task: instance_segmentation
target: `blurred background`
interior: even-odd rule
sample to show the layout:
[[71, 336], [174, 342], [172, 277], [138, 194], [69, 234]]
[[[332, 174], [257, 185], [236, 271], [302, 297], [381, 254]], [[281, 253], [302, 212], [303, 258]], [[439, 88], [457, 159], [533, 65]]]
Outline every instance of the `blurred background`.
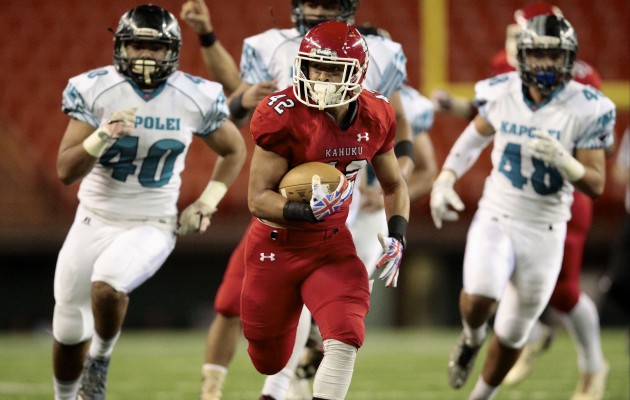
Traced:
[[[53, 305], [53, 277], [57, 254], [72, 221], [77, 204], [78, 184], [67, 188], [57, 180], [55, 164], [57, 149], [68, 120], [61, 110], [61, 94], [70, 77], [112, 62], [112, 35], [107, 28], [115, 28], [121, 13], [144, 2], [123, 0], [60, 0], [52, 2], [0, 0], [2, 15], [0, 19], [0, 58], [3, 62], [0, 97], [0, 170], [6, 179], [0, 187], [0, 330], [49, 329]], [[513, 12], [527, 2], [520, 0], [487, 1], [483, 0], [361, 0], [355, 21], [385, 28], [403, 47], [407, 57], [408, 83], [428, 97], [433, 89], [442, 88], [472, 98], [474, 82], [491, 75], [490, 59], [504, 44], [506, 26], [513, 22]], [[381, 282], [376, 281], [368, 324], [388, 326], [435, 326], [460, 324], [457, 303], [466, 232], [491, 163], [486, 151], [474, 168], [455, 186], [467, 205], [462, 219], [437, 230], [431, 221], [427, 198], [413, 205], [407, 250], [398, 289], [385, 290]], [[202, 236], [180, 238], [173, 254], [155, 276], [132, 294], [126, 327], [206, 327], [212, 317], [212, 303], [230, 253], [242, 235], [249, 218], [246, 200], [248, 166], [221, 204], [209, 231]], [[593, 65], [603, 77], [603, 92], [618, 105], [616, 139], [629, 124], [630, 36], [630, 3], [626, 0], [558, 0], [554, 2], [577, 29], [580, 48], [578, 57]], [[599, 279], [607, 270], [611, 243], [616, 239], [623, 210], [623, 188], [608, 180], [605, 194], [595, 202], [594, 223], [588, 239], [583, 268], [583, 288], [599, 303], [602, 325], [624, 324], [620, 311], [600, 295]], [[217, 36], [238, 63], [243, 39], [272, 27], [290, 27], [290, 0], [207, 0]], [[209, 179], [214, 157], [201, 143], [193, 143], [187, 160], [180, 202], [180, 209], [196, 199]], [[467, 121], [438, 114], [431, 135], [440, 165]], [[202, 65], [197, 37], [182, 23], [183, 42], [179, 68], [191, 74], [209, 78]], [[179, 16], [182, 1], [153, 1]], [[246, 127], [242, 131], [250, 150], [253, 145]]]

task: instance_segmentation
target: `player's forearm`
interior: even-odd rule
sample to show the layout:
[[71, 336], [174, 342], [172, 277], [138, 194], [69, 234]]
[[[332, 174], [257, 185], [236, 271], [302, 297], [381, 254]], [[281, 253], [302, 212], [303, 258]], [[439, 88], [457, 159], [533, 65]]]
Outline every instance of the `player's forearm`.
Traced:
[[217, 158], [213, 172], [212, 180], [223, 182], [228, 186], [230, 186], [238, 176], [246, 160], [246, 152], [244, 148], [238, 147], [231, 151]]
[[388, 219], [395, 215], [399, 215], [403, 217], [408, 221], [409, 220], [410, 200], [407, 185], [402, 179], [396, 186], [389, 188], [384, 188], [384, 197], [386, 214]]
[[408, 188], [410, 200], [412, 202], [418, 201], [431, 192], [433, 181], [437, 174], [437, 168], [432, 171], [422, 170], [424, 171], [415, 171], [412, 176], [408, 182]]
[[72, 147], [60, 150], [56, 163], [58, 176], [61, 182], [66, 185], [70, 185], [86, 176], [91, 171], [95, 164], [97, 159], [87, 153], [83, 147], [82, 142]]
[[201, 52], [204, 63], [210, 75], [214, 77], [218, 82], [222, 84], [227, 95], [232, 94], [239, 86], [241, 82], [239, 71], [234, 60], [221, 43], [217, 41], [211, 47], [201, 47]]
[[584, 193], [593, 199], [597, 198], [603, 193], [605, 185], [605, 171], [603, 168], [599, 169], [599, 168], [586, 167], [584, 176], [580, 179], [576, 181], [572, 182], [574, 188]]

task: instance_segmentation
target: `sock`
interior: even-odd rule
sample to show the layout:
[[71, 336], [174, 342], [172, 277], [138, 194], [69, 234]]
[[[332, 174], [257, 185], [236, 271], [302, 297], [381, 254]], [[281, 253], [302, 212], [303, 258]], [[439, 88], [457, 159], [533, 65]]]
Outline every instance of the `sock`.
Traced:
[[117, 341], [120, 336], [120, 330], [113, 338], [108, 340], [104, 340], [95, 332], [92, 338], [89, 349], [89, 356], [93, 358], [110, 358], [114, 347]]
[[468, 398], [468, 400], [489, 400], [493, 399], [498, 391], [498, 387], [494, 387], [489, 385], [485, 382], [481, 376], [477, 380], [476, 384]]
[[357, 349], [353, 346], [341, 342], [334, 339], [324, 340], [324, 357], [316, 374], [313, 385], [313, 398], [321, 398], [334, 400], [339, 399], [344, 399], [350, 386]]
[[462, 324], [464, 329], [464, 333], [466, 337], [466, 341], [468, 345], [476, 346], [483, 343], [487, 334], [487, 324], [485, 323], [478, 328], [474, 328], [470, 327], [466, 321], [462, 319]]
[[585, 294], [581, 292], [578, 302], [570, 312], [562, 315], [562, 322], [574, 340], [578, 354], [578, 365], [581, 373], [593, 373], [599, 371], [604, 366], [604, 359], [601, 344], [599, 318], [596, 306], [592, 300]]
[[60, 381], [53, 377], [53, 384], [55, 396], [55, 400], [75, 400], [77, 396], [80, 386], [80, 379], [72, 381]]
[[264, 385], [262, 391], [262, 395], [271, 397], [275, 400], [284, 400], [286, 396], [291, 380], [295, 375], [294, 371], [286, 367], [276, 374], [269, 376], [265, 379]]

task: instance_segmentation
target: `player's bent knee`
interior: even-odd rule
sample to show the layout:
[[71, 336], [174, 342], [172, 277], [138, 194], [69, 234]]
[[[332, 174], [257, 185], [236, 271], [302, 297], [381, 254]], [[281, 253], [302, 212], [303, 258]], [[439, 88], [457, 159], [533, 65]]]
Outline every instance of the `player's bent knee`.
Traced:
[[580, 288], [575, 285], [571, 284], [563, 284], [558, 282], [549, 302], [552, 307], [560, 312], [567, 313], [571, 311], [579, 301], [580, 293]]
[[291, 352], [281, 351], [279, 355], [278, 350], [277, 342], [271, 343], [269, 341], [261, 342], [253, 341], [249, 340], [249, 345], [247, 350], [253, 365], [259, 373], [267, 375], [274, 375], [282, 370], [286, 365], [291, 354]]
[[89, 308], [66, 305], [61, 305], [57, 304], [54, 309], [53, 318], [53, 337], [60, 343], [66, 345], [73, 345], [83, 342], [92, 337], [94, 330], [94, 323], [92, 314]]

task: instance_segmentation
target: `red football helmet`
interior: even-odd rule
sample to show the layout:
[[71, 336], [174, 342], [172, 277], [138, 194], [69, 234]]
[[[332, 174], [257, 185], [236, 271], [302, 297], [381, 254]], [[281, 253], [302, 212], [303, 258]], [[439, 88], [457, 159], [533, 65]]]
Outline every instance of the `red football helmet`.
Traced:
[[[345, 22], [333, 21], [328, 21], [319, 24], [308, 31], [302, 40], [298, 53], [295, 59], [293, 73], [293, 91], [298, 100], [308, 106], [315, 107], [321, 109], [343, 105], [355, 100], [360, 94], [368, 65], [369, 57], [367, 45], [364, 39], [357, 29]], [[341, 69], [344, 75], [341, 82], [326, 82], [309, 79], [309, 65], [312, 62], [324, 64]]]

